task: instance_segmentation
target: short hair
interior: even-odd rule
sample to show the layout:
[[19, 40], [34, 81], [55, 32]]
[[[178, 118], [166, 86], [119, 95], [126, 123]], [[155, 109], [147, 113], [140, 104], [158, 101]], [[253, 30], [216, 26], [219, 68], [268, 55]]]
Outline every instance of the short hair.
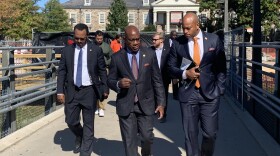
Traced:
[[102, 31], [98, 30], [95, 32], [95, 36], [103, 36], [104, 34]]
[[174, 30], [173, 29], [170, 33], [170, 37], [171, 36], [174, 34], [178, 35], [176, 34], [178, 33]]
[[115, 39], [118, 39], [122, 36], [120, 34], [116, 34]]
[[87, 36], [89, 34], [89, 30], [87, 25], [83, 23], [78, 23], [76, 26], [75, 24], [74, 31], [77, 29], [83, 31], [81, 30], [86, 30]]
[[164, 35], [163, 32], [156, 32], [153, 36], [153, 37], [157, 35], [161, 38], [159, 39], [164, 39]]

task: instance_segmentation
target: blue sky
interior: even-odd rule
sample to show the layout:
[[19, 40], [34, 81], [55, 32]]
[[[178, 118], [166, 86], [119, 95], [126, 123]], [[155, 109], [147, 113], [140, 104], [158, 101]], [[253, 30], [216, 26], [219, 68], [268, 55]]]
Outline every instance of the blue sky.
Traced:
[[[50, 0], [38, 0], [40, 1], [36, 3], [41, 7], [41, 8], [45, 6], [45, 2], [46, 3]], [[63, 3], [70, 0], [58, 0], [61, 2], [59, 3]]]

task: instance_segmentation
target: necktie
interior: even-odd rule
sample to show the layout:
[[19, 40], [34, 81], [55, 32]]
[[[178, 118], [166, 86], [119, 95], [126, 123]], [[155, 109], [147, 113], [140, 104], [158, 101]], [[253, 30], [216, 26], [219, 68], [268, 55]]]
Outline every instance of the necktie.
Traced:
[[[135, 54], [132, 54], [132, 58], [131, 65], [133, 75], [136, 80], [137, 80], [138, 76], [138, 68], [136, 56]], [[137, 102], [138, 101], [138, 97], [136, 92], [134, 102]]]
[[[193, 59], [197, 66], [198, 65], [199, 67], [200, 63], [200, 53], [199, 49], [198, 38], [196, 37], [193, 38], [194, 44], [194, 49], [193, 53], [194, 51], [193, 58]], [[198, 80], [197, 78], [195, 85], [198, 89], [200, 86], [199, 78]]]
[[81, 49], [78, 56], [77, 70], [76, 73], [76, 85], [77, 87], [81, 87], [82, 85], [82, 61], [83, 53], [82, 49]]

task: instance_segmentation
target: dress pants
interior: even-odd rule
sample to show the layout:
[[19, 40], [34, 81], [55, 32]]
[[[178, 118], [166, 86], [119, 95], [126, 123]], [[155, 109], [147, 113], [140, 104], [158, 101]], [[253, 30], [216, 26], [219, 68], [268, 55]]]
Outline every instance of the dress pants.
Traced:
[[[214, 151], [216, 135], [218, 128], [218, 113], [220, 97], [213, 100], [210, 100], [204, 97], [199, 89], [195, 89], [189, 98], [188, 102], [180, 102], [181, 108], [183, 126], [185, 134], [185, 145], [187, 156], [212, 156]], [[200, 121], [201, 130], [203, 138], [201, 146], [201, 152], [198, 141], [199, 127], [198, 127]]]
[[142, 147], [141, 151], [141, 155], [144, 156], [150, 156], [151, 154], [151, 145], [153, 142], [154, 135], [153, 132], [153, 124], [154, 122], [153, 115], [145, 115], [141, 109], [141, 108], [138, 102], [134, 104], [134, 108], [131, 113], [127, 116], [119, 116], [119, 121], [122, 138], [125, 149], [125, 152], [126, 156], [138, 156], [137, 148], [138, 146], [138, 137], [137, 133], [139, 132], [141, 139], [141, 147]]
[[[66, 122], [71, 131], [75, 134], [76, 137], [82, 137], [82, 142], [80, 155], [90, 156], [92, 152], [92, 146], [94, 139], [94, 111], [95, 113], [97, 99], [94, 90], [92, 86], [88, 86], [88, 87], [82, 89], [78, 89], [76, 88], [75, 94], [73, 100], [68, 103], [65, 104], [65, 110]], [[81, 125], [80, 120], [80, 113], [82, 109], [83, 125], [84, 126]]]

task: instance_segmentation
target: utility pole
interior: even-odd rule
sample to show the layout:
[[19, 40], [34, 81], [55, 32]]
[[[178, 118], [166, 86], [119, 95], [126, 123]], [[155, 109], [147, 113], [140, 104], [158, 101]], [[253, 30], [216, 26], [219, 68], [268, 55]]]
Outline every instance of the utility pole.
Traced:
[[224, 32], [228, 32], [229, 30], [229, 22], [228, 24], [229, 20], [229, 18], [228, 14], [229, 16], [228, 11], [228, 0], [225, 0], [224, 3]]

